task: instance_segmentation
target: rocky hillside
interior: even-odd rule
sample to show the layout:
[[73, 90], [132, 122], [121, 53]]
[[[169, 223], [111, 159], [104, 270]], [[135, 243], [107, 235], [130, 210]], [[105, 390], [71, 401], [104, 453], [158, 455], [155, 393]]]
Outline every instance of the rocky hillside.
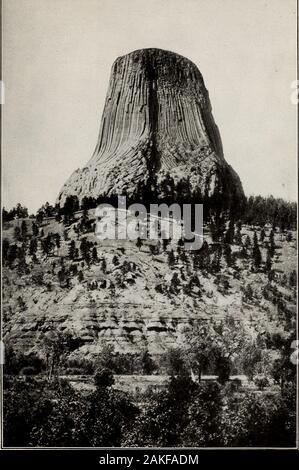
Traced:
[[[254, 266], [254, 228], [243, 225], [230, 244], [212, 241], [209, 230], [205, 235], [207, 244], [204, 249], [197, 252], [186, 251], [176, 242], [162, 244], [149, 240], [139, 243], [127, 240], [98, 241], [93, 231], [94, 213], [91, 209], [87, 215], [77, 212], [69, 225], [47, 218], [41, 225], [35, 238], [32, 234], [32, 219], [26, 219], [25, 224], [17, 220], [5, 224], [3, 234], [6, 241], [4, 249], [3, 291], [4, 332], [6, 340], [10, 339], [15, 347], [23, 351], [38, 350], [43, 333], [52, 330], [70, 333], [81, 341], [75, 353], [82, 357], [90, 357], [99, 352], [104, 344], [111, 343], [118, 351], [129, 352], [147, 349], [152, 353], [159, 353], [180, 344], [183, 329], [210, 318], [220, 319], [228, 313], [237, 320], [241, 318], [254, 337], [259, 332], [287, 331], [295, 323], [296, 282], [293, 272], [296, 266], [296, 244], [294, 232], [282, 233], [275, 232], [272, 258], [267, 260], [271, 235], [271, 227], [266, 228], [264, 236], [260, 228], [255, 228], [262, 259], [259, 266]], [[22, 225], [23, 239], [15, 240], [17, 225]]]
[[124, 194], [131, 196], [135, 194], [138, 184], [150, 185], [156, 180], [158, 191], [164, 179], [170, 176], [176, 183], [182, 179], [188, 179], [192, 192], [200, 191], [201, 195], [212, 196], [216, 190], [228, 198], [240, 198], [244, 193], [238, 176], [224, 159], [220, 135], [212, 115], [209, 96], [201, 74], [195, 65], [187, 59], [174, 53], [158, 49], [141, 49], [117, 59], [113, 65], [97, 143], [93, 156], [84, 168], [76, 170], [64, 185], [58, 197], [58, 204], [63, 205], [67, 196], [73, 195], [79, 198], [117, 195]]

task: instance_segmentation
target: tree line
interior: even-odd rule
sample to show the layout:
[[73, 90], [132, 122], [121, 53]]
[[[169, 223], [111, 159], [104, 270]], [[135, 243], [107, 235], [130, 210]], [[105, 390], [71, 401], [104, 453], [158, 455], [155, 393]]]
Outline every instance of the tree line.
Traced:
[[[165, 203], [169, 205], [176, 203], [181, 205], [188, 203], [193, 204], [200, 203], [204, 204], [204, 215], [205, 221], [213, 223], [219, 231], [222, 225], [229, 220], [235, 222], [239, 220], [245, 224], [262, 227], [268, 224], [274, 228], [278, 228], [283, 232], [287, 230], [296, 230], [297, 216], [297, 202], [286, 201], [281, 198], [254, 196], [240, 198], [229, 193], [225, 188], [216, 188], [211, 197], [201, 192], [200, 188], [192, 190], [188, 178], [183, 178], [176, 183], [170, 175], [166, 175], [159, 184], [153, 181], [149, 183], [141, 182], [137, 184], [135, 192], [127, 197], [127, 204], [142, 203], [148, 208], [153, 203]], [[112, 195], [102, 195], [96, 198], [85, 196], [80, 202], [77, 196], [69, 195], [61, 206], [57, 203], [54, 207], [47, 202], [37, 212], [35, 216], [31, 215], [30, 217], [35, 217], [38, 223], [49, 217], [55, 217], [58, 222], [63, 221], [66, 225], [71, 222], [75, 213], [80, 210], [87, 211], [96, 207], [102, 203], [110, 204], [114, 207], [118, 207], [118, 196]], [[3, 222], [7, 222], [17, 218], [28, 218], [28, 209], [19, 204], [8, 212], [4, 207], [2, 211]]]

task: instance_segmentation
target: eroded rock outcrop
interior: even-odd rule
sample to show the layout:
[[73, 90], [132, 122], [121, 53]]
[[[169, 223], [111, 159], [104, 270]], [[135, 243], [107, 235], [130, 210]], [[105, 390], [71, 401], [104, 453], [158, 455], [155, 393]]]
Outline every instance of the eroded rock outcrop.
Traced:
[[[228, 311], [237, 319], [241, 310], [241, 296], [232, 295], [225, 297], [218, 292], [213, 278], [206, 278], [200, 275], [200, 287], [189, 282], [197, 271], [190, 271], [190, 259], [185, 265], [179, 262], [174, 266], [169, 266], [167, 253], [151, 256], [149, 249], [150, 242], [145, 242], [140, 251], [131, 241], [111, 241], [97, 247], [99, 260], [105, 258], [106, 264], [105, 274], [100, 262], [82, 267], [82, 262], [76, 262], [77, 266], [84, 274], [82, 282], [75, 276], [70, 276], [69, 288], [61, 287], [57, 275], [60, 269], [59, 257], [45, 259], [41, 254], [38, 265], [30, 265], [30, 270], [20, 278], [16, 270], [5, 269], [4, 276], [5, 293], [3, 301], [4, 325], [3, 331], [5, 340], [13, 345], [14, 349], [23, 353], [33, 351], [39, 353], [46, 333], [52, 331], [69, 334], [80, 342], [74, 354], [82, 358], [97, 356], [105, 344], [112, 344], [117, 351], [124, 353], [138, 352], [147, 349], [155, 355], [184, 343], [184, 330], [190, 328], [199, 321], [204, 322], [211, 318], [222, 320]], [[69, 241], [63, 241], [59, 252], [60, 258], [64, 257], [64, 266], [67, 271], [73, 262], [66, 257]], [[125, 274], [124, 269], [131, 262], [135, 267]], [[174, 292], [172, 282], [174, 275], [178, 278]], [[115, 265], [113, 261], [116, 255], [120, 263]], [[175, 249], [176, 242], [172, 241], [170, 249]], [[47, 230], [53, 231], [54, 220]], [[91, 288], [92, 283], [97, 283], [96, 288]], [[53, 275], [53, 261], [56, 265]]]
[[242, 188], [239, 178], [224, 159], [220, 135], [212, 115], [209, 97], [201, 74], [196, 66], [189, 60], [174, 53], [158, 49], [141, 49], [117, 59], [113, 65], [97, 143], [93, 156], [84, 168], [76, 170], [67, 181], [59, 194], [58, 200], [62, 205], [68, 195], [77, 195], [80, 200], [86, 195], [96, 198], [100, 195], [124, 194], [133, 195], [140, 181], [146, 184], [154, 176], [159, 184], [168, 173], [176, 182], [183, 178], [188, 178], [192, 192], [199, 188], [202, 194], [212, 195], [216, 187], [228, 197], [232, 194], [239, 196], [243, 194]]

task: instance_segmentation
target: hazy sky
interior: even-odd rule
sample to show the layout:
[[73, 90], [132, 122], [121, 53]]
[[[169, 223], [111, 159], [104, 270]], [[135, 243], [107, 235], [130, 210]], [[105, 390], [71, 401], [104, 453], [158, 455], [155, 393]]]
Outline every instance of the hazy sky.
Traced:
[[3, 128], [3, 202], [8, 208], [20, 201], [33, 211], [47, 201], [54, 203], [62, 184], [75, 169], [84, 165], [90, 157], [95, 147], [112, 63], [119, 56], [140, 48], [155, 47], [174, 51], [192, 60], [202, 72], [210, 96], [215, 120], [222, 136], [225, 158], [239, 174], [247, 194], [275, 195], [294, 200], [296, 196], [296, 107], [290, 102], [291, 84], [296, 78], [296, 0], [3, 0], [3, 62], [6, 91]]

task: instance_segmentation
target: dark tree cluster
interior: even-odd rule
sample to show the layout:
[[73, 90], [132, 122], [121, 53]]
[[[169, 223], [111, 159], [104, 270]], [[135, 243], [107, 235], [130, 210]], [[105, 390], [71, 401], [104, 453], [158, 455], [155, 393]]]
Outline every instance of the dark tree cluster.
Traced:
[[2, 210], [2, 218], [3, 222], [8, 222], [14, 219], [19, 218], [27, 218], [28, 216], [28, 209], [20, 204], [19, 202], [16, 206], [9, 211], [7, 211], [4, 207]]
[[36, 382], [33, 378], [24, 382], [13, 380], [7, 381], [5, 389], [5, 409], [4, 413], [5, 429], [5, 440], [6, 446], [88, 446], [120, 446], [122, 436], [125, 431], [126, 427], [130, 425], [138, 410], [124, 393], [114, 390], [110, 387], [109, 374], [103, 372], [96, 375], [97, 390], [85, 398], [77, 392], [65, 381], [57, 379], [51, 382], [43, 381]]
[[95, 363], [96, 369], [109, 369], [115, 374], [134, 374], [151, 375], [159, 367], [147, 349], [144, 350], [139, 353], [135, 353], [127, 354], [116, 351], [113, 345], [107, 344], [102, 350], [98, 358]]
[[79, 211], [79, 201], [77, 196], [67, 196], [66, 200], [62, 208], [61, 208], [59, 213], [63, 216], [63, 220], [66, 225], [70, 224], [73, 220], [75, 212]]
[[[158, 181], [156, 174], [149, 176], [147, 180], [141, 180], [137, 183], [136, 188], [133, 194], [127, 195], [127, 204], [142, 203], [149, 210], [151, 204], [160, 204], [164, 203], [168, 205], [176, 203], [181, 206], [184, 204], [197, 204], [201, 203], [204, 205], [205, 219], [209, 220], [213, 217], [219, 218], [220, 216], [228, 220], [229, 213], [235, 220], [239, 216], [244, 206], [244, 199], [238, 194], [232, 193], [229, 183], [225, 183], [225, 175], [219, 175], [219, 180], [223, 181], [215, 189], [213, 196], [209, 196], [209, 184], [202, 193], [200, 188], [192, 188], [189, 177], [184, 177], [176, 181], [169, 173], [165, 173]], [[96, 207], [102, 203], [106, 203], [116, 207], [118, 206], [118, 194], [113, 194], [107, 195], [103, 194], [97, 198], [89, 197], [84, 197], [81, 202], [80, 206], [77, 196], [68, 196], [64, 204], [60, 210], [61, 214], [67, 214], [64, 218], [68, 219], [70, 213], [79, 210], [79, 205], [81, 210], [88, 210]]]
[[46, 202], [45, 204], [41, 206], [41, 208], [37, 210], [37, 215], [42, 215], [42, 218], [47, 218], [54, 217], [56, 214], [58, 209], [58, 205], [54, 206], [50, 205], [49, 202]]
[[275, 198], [272, 196], [267, 197], [257, 196], [250, 196], [246, 201], [245, 209], [242, 218], [243, 223], [251, 225], [257, 225], [262, 227], [269, 223], [273, 228], [278, 227], [282, 232], [286, 230], [296, 230], [297, 218], [297, 204], [294, 202], [289, 202], [279, 198]]
[[68, 447], [87, 446], [110, 447], [119, 446], [160, 447], [253, 446], [274, 447], [295, 446], [296, 413], [295, 386], [290, 383], [278, 397], [258, 395], [248, 392], [243, 392], [242, 396], [234, 393], [231, 384], [223, 386], [215, 382], [195, 384], [185, 372], [172, 376], [166, 389], [144, 397], [142, 409], [137, 406], [129, 395], [112, 388], [114, 381], [112, 373], [107, 368], [98, 370], [95, 374], [96, 391], [86, 395], [79, 394], [63, 380], [45, 381], [6, 379], [4, 391], [4, 442], [6, 446], [63, 446]]

